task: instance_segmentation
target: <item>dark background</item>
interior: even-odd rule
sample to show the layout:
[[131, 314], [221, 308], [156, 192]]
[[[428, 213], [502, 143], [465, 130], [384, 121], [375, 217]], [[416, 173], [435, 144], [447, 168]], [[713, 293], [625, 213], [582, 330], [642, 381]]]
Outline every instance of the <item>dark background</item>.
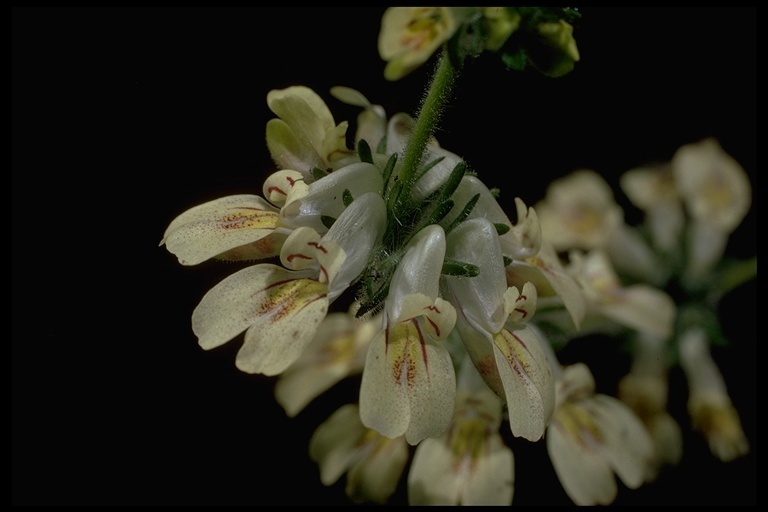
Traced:
[[[264, 142], [264, 126], [273, 115], [264, 101], [269, 90], [295, 84], [309, 85], [325, 98], [337, 120], [353, 119], [358, 110], [340, 104], [326, 92], [332, 85], [354, 86], [391, 113], [416, 111], [431, 65], [396, 83], [386, 83], [376, 46], [382, 8], [13, 8], [12, 28], [12, 328], [12, 501], [14, 505], [106, 505], [345, 504], [343, 482], [325, 489], [305, 451], [312, 430], [340, 404], [356, 400], [356, 380], [345, 381], [293, 419], [287, 418], [272, 396], [274, 378], [242, 374], [233, 366], [239, 340], [210, 352], [201, 351], [190, 328], [190, 314], [204, 293], [234, 268], [210, 263], [185, 269], [158, 243], [169, 221], [189, 207], [230, 193], [261, 193], [262, 180], [274, 169]], [[518, 195], [530, 204], [541, 198], [548, 182], [582, 166], [600, 171], [613, 186], [622, 172], [646, 162], [668, 160], [679, 146], [712, 135], [749, 172], [756, 201], [756, 8], [584, 8], [575, 33], [582, 58], [571, 75], [558, 79], [506, 71], [489, 55], [468, 64], [437, 135], [442, 145], [463, 156], [489, 186], [501, 186], [507, 206]], [[757, 445], [756, 392], [756, 282], [729, 294], [720, 311], [733, 350], [715, 352], [752, 447], [749, 455], [726, 465], [714, 460], [700, 436], [691, 433], [685, 410], [686, 382], [678, 370], [672, 373], [671, 407], [684, 428], [686, 443], [683, 463], [637, 491], [620, 490], [617, 504], [756, 504]], [[545, 444], [511, 440], [516, 459], [515, 504], [569, 504], [547, 458]], [[603, 392], [613, 393], [628, 364], [612, 340], [582, 340], [563, 356], [589, 363]], [[757, 204], [732, 238], [729, 253], [742, 258], [756, 254]], [[392, 503], [405, 503], [404, 485]], [[628, 207], [628, 221], [640, 218]]]

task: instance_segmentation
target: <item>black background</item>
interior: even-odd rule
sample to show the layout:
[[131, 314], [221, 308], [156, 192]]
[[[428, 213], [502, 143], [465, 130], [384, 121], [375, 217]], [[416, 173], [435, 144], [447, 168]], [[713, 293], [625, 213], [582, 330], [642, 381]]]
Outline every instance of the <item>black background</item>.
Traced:
[[[340, 104], [326, 92], [332, 85], [354, 86], [391, 113], [416, 110], [431, 64], [396, 83], [386, 83], [376, 46], [382, 8], [42, 8], [13, 8], [12, 56], [12, 282], [12, 480], [14, 505], [84, 505], [345, 504], [343, 482], [326, 489], [305, 450], [313, 429], [340, 404], [356, 400], [356, 380], [342, 383], [290, 420], [272, 397], [274, 378], [242, 374], [233, 366], [239, 340], [208, 353], [199, 349], [188, 317], [204, 293], [234, 268], [210, 263], [185, 269], [159, 243], [167, 223], [190, 206], [231, 193], [261, 193], [262, 180], [274, 169], [264, 142], [267, 91], [295, 84], [309, 85], [325, 98], [337, 120], [353, 119], [358, 110]], [[582, 58], [572, 74], [559, 79], [509, 72], [488, 55], [467, 64], [437, 136], [443, 146], [465, 157], [488, 185], [501, 187], [508, 207], [517, 195], [530, 204], [541, 198], [548, 182], [582, 166], [600, 171], [613, 186], [622, 172], [646, 162], [668, 160], [677, 147], [713, 135], [749, 172], [756, 200], [756, 8], [584, 8], [575, 32]], [[691, 432], [685, 411], [686, 383], [678, 370], [672, 373], [671, 407], [683, 426], [686, 443], [683, 463], [636, 492], [621, 488], [617, 504], [756, 504], [756, 282], [729, 295], [720, 312], [733, 349], [716, 352], [752, 448], [750, 455], [726, 465], [713, 459], [701, 438]], [[552, 469], [544, 445], [511, 440], [516, 459], [515, 504], [570, 504]], [[600, 389], [611, 394], [629, 364], [611, 339], [593, 339], [576, 342], [562, 355], [568, 362], [583, 360], [592, 366]], [[739, 258], [756, 254], [757, 203], [732, 238], [728, 251]], [[406, 503], [403, 485], [392, 503]], [[627, 207], [629, 222], [640, 217]]]

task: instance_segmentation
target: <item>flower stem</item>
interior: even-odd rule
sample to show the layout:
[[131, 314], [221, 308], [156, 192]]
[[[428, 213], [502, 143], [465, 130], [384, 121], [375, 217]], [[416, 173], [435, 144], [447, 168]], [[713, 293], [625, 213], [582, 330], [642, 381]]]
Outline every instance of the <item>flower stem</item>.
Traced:
[[429, 86], [424, 97], [412, 135], [405, 150], [402, 167], [399, 172], [399, 179], [403, 185], [403, 193], [402, 197], [409, 198], [411, 189], [417, 179], [419, 167], [428, 142], [436, 127], [439, 118], [448, 102], [455, 77], [457, 76], [458, 70], [444, 49]]

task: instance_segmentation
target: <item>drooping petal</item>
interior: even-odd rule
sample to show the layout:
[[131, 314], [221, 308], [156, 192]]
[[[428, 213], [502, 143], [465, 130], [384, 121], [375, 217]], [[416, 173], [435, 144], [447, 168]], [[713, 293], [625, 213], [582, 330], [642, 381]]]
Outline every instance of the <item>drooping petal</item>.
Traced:
[[379, 105], [374, 105], [361, 93], [357, 90], [341, 86], [336, 86], [331, 89], [331, 94], [341, 101], [348, 104], [360, 107], [364, 109], [359, 115], [357, 121], [357, 130], [355, 138], [356, 143], [364, 139], [375, 152], [381, 141], [386, 136], [386, 114], [383, 108]]
[[416, 506], [429, 506], [433, 505], [452, 506], [459, 505], [461, 488], [458, 484], [458, 476], [454, 470], [454, 462], [451, 447], [442, 439], [427, 438], [418, 444], [408, 475], [408, 495], [409, 505]]
[[641, 421], [626, 404], [613, 397], [601, 394], [597, 394], [587, 400], [592, 412], [599, 424], [604, 437], [602, 445], [602, 454], [622, 481], [628, 488], [635, 489], [642, 485], [645, 480], [647, 468], [653, 457], [653, 446], [651, 438]]
[[332, 485], [344, 474], [359, 456], [358, 450], [360, 441], [365, 435], [367, 430], [360, 421], [357, 404], [346, 404], [338, 409], [314, 431], [309, 443], [309, 450], [310, 458], [319, 465], [321, 482], [327, 486]]
[[522, 437], [531, 441], [537, 441], [542, 437], [553, 413], [555, 402], [555, 392], [554, 381], [547, 354], [541, 347], [541, 343], [534, 331], [524, 325], [518, 324], [502, 331], [493, 337], [496, 363], [504, 388], [509, 415], [510, 428], [515, 436]]
[[360, 390], [360, 407], [361, 419], [365, 425], [392, 439], [403, 434], [411, 445], [416, 444], [425, 438], [438, 436], [446, 430], [451, 420], [455, 397], [455, 373], [449, 352], [442, 346], [425, 336], [418, 320], [413, 319], [393, 325], [374, 339], [369, 349]]
[[615, 476], [609, 465], [593, 447], [594, 439], [584, 434], [579, 423], [579, 416], [575, 415], [568, 409], [561, 409], [555, 416], [546, 436], [547, 450], [558, 478], [569, 497], [579, 506], [607, 505], [613, 502], [618, 492]]
[[243, 194], [224, 197], [195, 206], [175, 218], [166, 230], [161, 245], [165, 244], [168, 250], [177, 256], [181, 265], [195, 265], [236, 248], [241, 248], [248, 253], [249, 259], [264, 258], [275, 255], [279, 249], [279, 241], [273, 237], [269, 243], [265, 242], [260, 246], [257, 242], [274, 234], [277, 227], [278, 213], [276, 208], [259, 196]]
[[353, 314], [346, 312], [330, 313], [320, 325], [315, 336], [297, 361], [281, 374], [275, 386], [275, 397], [290, 417], [295, 416], [312, 400], [347, 376], [358, 374], [362, 372], [369, 344], [380, 326], [380, 319], [372, 319], [364, 321], [356, 319]]
[[373, 438], [368, 454], [357, 462], [350, 470], [347, 476], [346, 494], [354, 501], [358, 503], [366, 503], [385, 504], [395, 492], [409, 458], [408, 444], [401, 438], [389, 439], [371, 431], [367, 437]]
[[468, 480], [464, 487], [461, 504], [471, 506], [506, 506], [512, 503], [514, 491], [514, 458], [513, 453], [504, 443], [499, 435], [492, 435], [486, 440], [485, 456], [478, 458], [475, 466], [468, 476]]
[[207, 350], [222, 345], [247, 329], [244, 343], [238, 353], [236, 360], [237, 367], [244, 372], [274, 375], [281, 372], [297, 359], [303, 349], [311, 340], [319, 324], [325, 316], [328, 308], [328, 287], [314, 280], [306, 278], [304, 274], [290, 271], [275, 265], [264, 264], [248, 267], [224, 279], [207, 293], [192, 313], [192, 326], [201, 347]]

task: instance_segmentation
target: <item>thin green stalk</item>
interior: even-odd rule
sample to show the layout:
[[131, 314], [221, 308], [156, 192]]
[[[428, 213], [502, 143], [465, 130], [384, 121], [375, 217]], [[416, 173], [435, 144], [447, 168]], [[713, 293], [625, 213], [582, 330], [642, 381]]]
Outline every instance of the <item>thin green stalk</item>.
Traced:
[[404, 153], [403, 162], [398, 178], [403, 185], [403, 198], [409, 198], [411, 189], [415, 182], [418, 171], [426, 146], [436, 127], [438, 120], [444, 109], [450, 96], [454, 80], [459, 71], [448, 56], [444, 49], [421, 106], [413, 133]]

